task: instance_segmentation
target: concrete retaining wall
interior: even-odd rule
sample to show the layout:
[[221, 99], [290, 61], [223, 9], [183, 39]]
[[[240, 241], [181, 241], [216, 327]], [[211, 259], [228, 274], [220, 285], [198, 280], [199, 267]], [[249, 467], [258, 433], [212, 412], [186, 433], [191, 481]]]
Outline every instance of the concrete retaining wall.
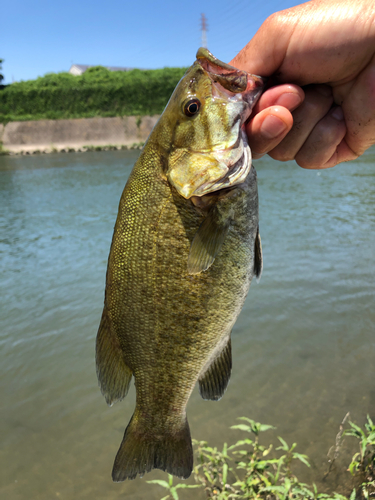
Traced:
[[135, 143], [144, 142], [160, 116], [132, 117], [117, 117], [105, 118], [99, 117], [83, 119], [26, 121], [20, 122], [9, 122], [4, 126], [0, 124], [0, 140], [3, 144], [3, 148], [11, 152], [46, 150], [71, 148], [78, 149], [84, 146], [125, 145], [129, 146]]

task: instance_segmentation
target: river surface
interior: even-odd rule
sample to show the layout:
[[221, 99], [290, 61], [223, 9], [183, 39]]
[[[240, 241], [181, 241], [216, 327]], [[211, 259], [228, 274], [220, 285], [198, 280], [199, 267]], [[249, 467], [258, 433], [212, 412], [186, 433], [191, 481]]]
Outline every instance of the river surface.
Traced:
[[[153, 471], [144, 478], [115, 485], [110, 476], [114, 458], [134, 408], [135, 392], [133, 383], [128, 398], [109, 409], [97, 386], [94, 362], [94, 344], [103, 304], [106, 265], [119, 198], [138, 152], [120, 151], [20, 157], [0, 157], [0, 385], [1, 389], [0, 450], [0, 497], [8, 500], [95, 499], [159, 499], [167, 493], [157, 485], [148, 485], [145, 480], [167, 477], [162, 471]], [[282, 164], [266, 158], [256, 162], [259, 178], [261, 232], [264, 255], [264, 271], [259, 284], [253, 283], [247, 300], [233, 331], [233, 373], [228, 390], [220, 402], [203, 402], [196, 388], [187, 407], [192, 436], [221, 447], [224, 441], [231, 443], [242, 437], [241, 432], [228, 429], [242, 415], [278, 428], [263, 435], [263, 442], [275, 442], [278, 434], [310, 457], [311, 469], [302, 466], [295, 471], [306, 481], [315, 481], [321, 491], [343, 491], [348, 460], [357, 448], [352, 438], [346, 438], [336, 468], [325, 481], [321, 480], [328, 467], [327, 452], [334, 443], [340, 422], [348, 411], [355, 422], [363, 424], [367, 413], [375, 418], [375, 149], [370, 150], [359, 160], [325, 171], [306, 171], [291, 163]], [[179, 490], [181, 499], [204, 499], [203, 490]]]

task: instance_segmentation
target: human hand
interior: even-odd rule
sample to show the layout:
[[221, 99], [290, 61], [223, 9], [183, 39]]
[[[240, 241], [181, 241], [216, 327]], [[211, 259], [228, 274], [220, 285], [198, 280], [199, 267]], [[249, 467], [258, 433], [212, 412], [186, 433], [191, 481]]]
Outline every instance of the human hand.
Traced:
[[[267, 19], [247, 46], [231, 61], [231, 65], [262, 76], [274, 76], [280, 85], [267, 90], [261, 97], [246, 127], [254, 159], [267, 153], [273, 158], [283, 161], [294, 159], [304, 168], [326, 168], [356, 158], [375, 142], [375, 11], [371, 0], [315, 0], [274, 14]], [[289, 81], [294, 85], [284, 85]]]

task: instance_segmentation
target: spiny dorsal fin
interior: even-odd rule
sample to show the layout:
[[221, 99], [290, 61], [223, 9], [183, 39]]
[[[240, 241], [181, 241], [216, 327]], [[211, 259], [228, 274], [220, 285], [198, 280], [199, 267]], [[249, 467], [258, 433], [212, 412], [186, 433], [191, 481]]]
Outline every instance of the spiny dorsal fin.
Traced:
[[187, 268], [189, 274], [197, 274], [208, 269], [213, 263], [222, 246], [223, 243], [228, 233], [230, 225], [230, 220], [228, 220], [219, 224], [216, 210], [212, 209], [199, 228], [193, 239], [188, 257]]
[[231, 373], [232, 366], [231, 343], [230, 336], [224, 348], [216, 359], [211, 364], [207, 370], [199, 380], [199, 390], [203, 399], [208, 400], [217, 400], [221, 399], [228, 385]]
[[131, 370], [125, 363], [121, 347], [117, 338], [111, 330], [106, 308], [104, 308], [97, 336], [96, 345], [96, 368], [100, 389], [106, 400], [107, 404], [111, 405], [118, 401], [122, 400], [127, 394], [132, 376]]
[[262, 272], [263, 268], [263, 264], [262, 249], [261, 240], [259, 232], [259, 227], [258, 225], [257, 234], [255, 239], [254, 252], [254, 274], [258, 282], [259, 282]]

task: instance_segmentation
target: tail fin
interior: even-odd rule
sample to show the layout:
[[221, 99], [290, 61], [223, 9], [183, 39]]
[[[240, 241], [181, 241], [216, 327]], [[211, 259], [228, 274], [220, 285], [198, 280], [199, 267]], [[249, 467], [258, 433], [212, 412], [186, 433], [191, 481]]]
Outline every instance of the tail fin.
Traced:
[[135, 479], [138, 473], [142, 477], [145, 473], [150, 471], [155, 468], [160, 469], [178, 477], [185, 479], [189, 477], [192, 471], [193, 465], [193, 452], [189, 426], [186, 419], [185, 424], [175, 433], [153, 435], [152, 432], [144, 432], [134, 414], [125, 431], [124, 437], [119, 450], [116, 456], [112, 473], [112, 478], [114, 482], [120, 482], [126, 479]]

